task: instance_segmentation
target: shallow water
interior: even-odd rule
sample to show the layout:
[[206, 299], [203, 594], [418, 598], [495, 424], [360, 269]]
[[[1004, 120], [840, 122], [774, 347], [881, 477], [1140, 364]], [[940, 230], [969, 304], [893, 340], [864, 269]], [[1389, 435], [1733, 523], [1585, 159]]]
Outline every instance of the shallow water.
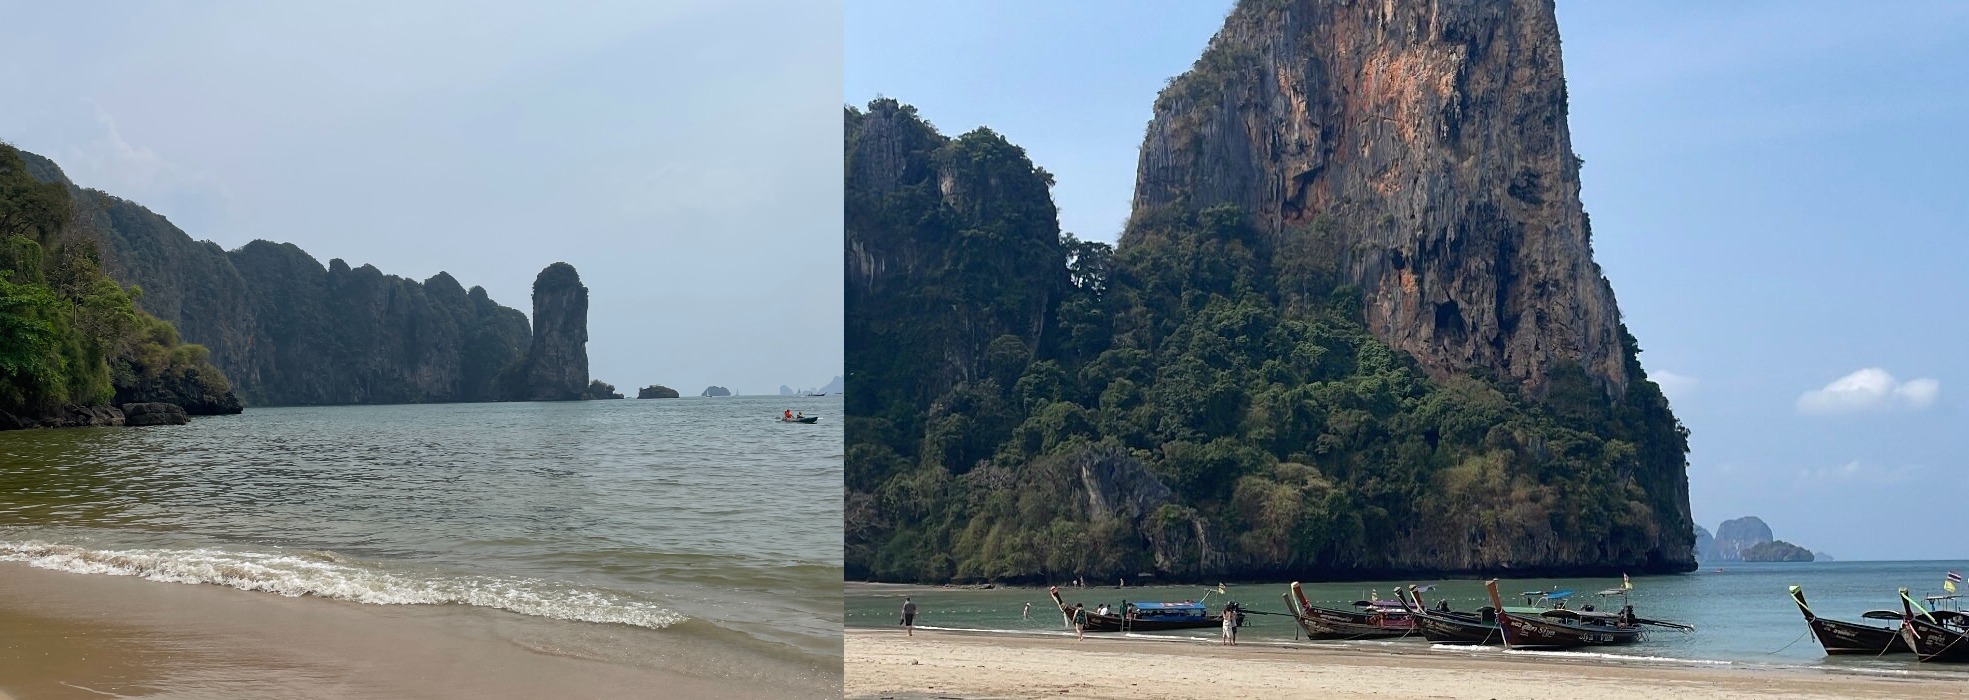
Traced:
[[[264, 593], [317, 596], [369, 604], [449, 604], [477, 606], [545, 620], [625, 626], [674, 639], [691, 635], [818, 667], [840, 665], [842, 444], [839, 398], [752, 398], [248, 409], [244, 415], [195, 419], [189, 426], [0, 432], [0, 559], [85, 574], [134, 575], [161, 582], [211, 583]], [[788, 407], [825, 417], [816, 425], [782, 425], [773, 416]]]
[[[1061, 588], [1067, 603], [1119, 605], [1121, 601], [1202, 600], [1214, 610], [1229, 598], [1260, 614], [1248, 615], [1239, 640], [1325, 646], [1431, 651], [1448, 654], [1502, 653], [1588, 657], [1602, 660], [1711, 666], [1794, 668], [1869, 674], [1932, 676], [1969, 680], [1969, 664], [1918, 664], [1911, 655], [1874, 657], [1825, 657], [1786, 590], [1789, 585], [1801, 585], [1814, 612], [1823, 617], [1890, 627], [1898, 623], [1861, 619], [1862, 611], [1900, 608], [1896, 588], [1906, 586], [1917, 595], [1937, 593], [1947, 570], [1969, 572], [1969, 561], [1849, 562], [1711, 565], [1693, 574], [1635, 577], [1631, 600], [1639, 616], [1696, 625], [1693, 634], [1661, 629], [1637, 645], [1572, 652], [1533, 652], [1432, 645], [1420, 639], [1307, 642], [1299, 639], [1284, 599], [1287, 583], [1230, 585], [1225, 596], [1203, 586]], [[913, 595], [919, 606], [919, 626], [1025, 634], [1069, 634], [1043, 588], [1005, 588], [984, 590], [854, 585], [849, 588], [845, 613], [848, 627], [895, 626], [902, 596]], [[1603, 607], [1618, 606], [1593, 594], [1619, 585], [1619, 579], [1518, 579], [1499, 582], [1508, 605], [1525, 603], [1513, 593], [1557, 588], [1575, 591], [1573, 607], [1590, 602]], [[1396, 581], [1379, 583], [1304, 583], [1307, 596], [1318, 603], [1341, 608], [1372, 593], [1390, 598]], [[1481, 580], [1412, 581], [1437, 588], [1424, 596], [1432, 604], [1446, 598], [1456, 610], [1472, 610], [1487, 604]], [[1201, 643], [1216, 641], [1217, 629], [1133, 635]], [[1030, 618], [1022, 615], [1030, 602]]]

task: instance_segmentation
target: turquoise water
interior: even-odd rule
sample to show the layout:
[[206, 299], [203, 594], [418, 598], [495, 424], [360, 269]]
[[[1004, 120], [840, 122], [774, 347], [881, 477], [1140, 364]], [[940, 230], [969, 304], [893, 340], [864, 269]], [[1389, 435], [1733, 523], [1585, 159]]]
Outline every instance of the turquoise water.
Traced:
[[[1696, 625], [1695, 633], [1659, 630], [1641, 644], [1583, 652], [1509, 652], [1516, 654], [1553, 654], [1674, 664], [1828, 669], [1859, 673], [1942, 675], [1969, 681], [1969, 664], [1919, 664], [1909, 655], [1869, 658], [1825, 657], [1786, 591], [1789, 585], [1802, 585], [1814, 612], [1823, 617], [1886, 626], [1896, 623], [1861, 620], [1860, 613], [1874, 609], [1900, 609], [1896, 589], [1905, 585], [1917, 594], [1939, 592], [1946, 570], [1969, 571], [1969, 561], [1905, 562], [1840, 562], [1818, 563], [1725, 564], [1682, 575], [1635, 577], [1631, 599], [1639, 616]], [[1044, 589], [1014, 588], [983, 590], [851, 585], [845, 614], [848, 627], [895, 626], [903, 594], [916, 597], [920, 626], [1024, 634], [1068, 634]], [[1424, 650], [1447, 654], [1507, 653], [1500, 649], [1433, 647], [1421, 639], [1338, 642], [1299, 641], [1282, 596], [1289, 586], [1278, 583], [1227, 586], [1228, 597], [1201, 586], [1061, 588], [1067, 603], [1118, 605], [1122, 601], [1205, 600], [1212, 609], [1233, 598], [1250, 610], [1280, 615], [1249, 615], [1239, 640], [1307, 645]], [[1436, 584], [1427, 601], [1448, 599], [1455, 609], [1470, 610], [1487, 604], [1481, 580], [1303, 584], [1309, 598], [1338, 608], [1375, 592], [1389, 598], [1396, 583]], [[1575, 590], [1574, 605], [1596, 601], [1592, 593], [1619, 585], [1619, 579], [1503, 579], [1499, 591], [1505, 594], [1555, 588]], [[1217, 629], [1135, 636], [1215, 642]], [[1021, 617], [1025, 603], [1031, 603], [1030, 619]]]
[[[841, 654], [841, 398], [755, 398], [248, 409], [243, 415], [195, 419], [189, 426], [0, 432], [0, 559], [82, 574], [139, 576], [163, 583], [213, 583], [262, 594], [322, 597], [357, 603], [470, 605], [566, 624], [570, 639], [589, 639], [586, 625], [620, 629], [595, 644], [628, 661], [665, 643], [700, 639], [838, 673]], [[785, 407], [825, 416], [815, 425], [783, 425], [774, 416]]]

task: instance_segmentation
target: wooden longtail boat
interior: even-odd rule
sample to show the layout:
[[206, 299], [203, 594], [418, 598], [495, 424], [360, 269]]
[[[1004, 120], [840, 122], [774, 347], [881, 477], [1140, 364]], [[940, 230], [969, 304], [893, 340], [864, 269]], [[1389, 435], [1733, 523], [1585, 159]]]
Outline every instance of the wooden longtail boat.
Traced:
[[[1098, 614], [1091, 610], [1084, 611], [1084, 632], [1145, 632], [1222, 627], [1222, 614], [1210, 614], [1203, 604], [1191, 601], [1158, 603], [1149, 602], [1129, 604], [1117, 614]], [[1052, 587], [1048, 592], [1064, 616], [1067, 625], [1071, 630], [1074, 609], [1064, 603], [1057, 587]]]
[[[1902, 635], [1901, 630], [1820, 618], [1811, 611], [1800, 586], [1793, 585], [1788, 589], [1812, 632], [1828, 655], [1908, 653], [1912, 652]], [[1903, 615], [1887, 611], [1869, 611], [1862, 616], [1871, 619], [1903, 619]]]
[[1361, 613], [1313, 606], [1306, 597], [1299, 583], [1295, 582], [1290, 585], [1289, 606], [1294, 612], [1295, 620], [1308, 639], [1359, 639], [1404, 637], [1416, 634], [1415, 620], [1401, 604], [1395, 601], [1356, 601], [1355, 606], [1361, 608]]
[[1646, 638], [1640, 625], [1651, 625], [1693, 631], [1693, 627], [1674, 623], [1634, 618], [1631, 605], [1625, 605], [1616, 613], [1579, 611], [1557, 608], [1534, 615], [1514, 613], [1503, 606], [1497, 590], [1497, 582], [1493, 579], [1485, 584], [1494, 608], [1498, 609], [1499, 624], [1507, 647], [1556, 649], [1631, 644]]
[[[1904, 606], [1901, 636], [1921, 662], [1969, 662], [1969, 616], [1957, 610], [1938, 610], [1930, 612], [1914, 604], [1905, 587], [1899, 590]], [[1956, 596], [1931, 596], [1927, 599], [1931, 604], [1954, 600]]]
[[1494, 608], [1486, 607], [1475, 613], [1452, 611], [1444, 607], [1432, 610], [1423, 602], [1418, 586], [1410, 585], [1407, 599], [1403, 598], [1401, 590], [1397, 588], [1397, 596], [1402, 599], [1405, 605], [1412, 599], [1414, 605], [1408, 609], [1419, 632], [1431, 643], [1473, 645], [1503, 644], [1503, 639]]

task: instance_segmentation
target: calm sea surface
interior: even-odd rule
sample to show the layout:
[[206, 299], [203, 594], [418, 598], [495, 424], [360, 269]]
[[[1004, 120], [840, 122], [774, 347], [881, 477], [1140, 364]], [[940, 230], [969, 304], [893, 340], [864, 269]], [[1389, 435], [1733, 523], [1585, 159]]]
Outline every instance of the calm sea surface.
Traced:
[[[1419, 638], [1390, 641], [1316, 642], [1299, 641], [1284, 599], [1287, 583], [1228, 585], [1228, 597], [1201, 586], [1061, 588], [1067, 603], [1118, 605], [1122, 601], [1204, 600], [1212, 609], [1233, 598], [1248, 609], [1280, 615], [1249, 615], [1239, 639], [1316, 647], [1335, 646], [1396, 649], [1448, 654], [1546, 654], [1638, 662], [1737, 667], [1770, 667], [1833, 670], [1855, 673], [1944, 677], [1969, 681], [1969, 664], [1917, 663], [1910, 654], [1874, 658], [1826, 657], [1787, 592], [1788, 585], [1801, 585], [1814, 612], [1822, 617], [1893, 627], [1897, 622], [1863, 620], [1862, 611], [1900, 608], [1896, 588], [1907, 587], [1917, 596], [1938, 593], [1947, 570], [1969, 572], [1969, 561], [1932, 562], [1848, 562], [1711, 565], [1694, 574], [1635, 577], [1631, 601], [1641, 617], [1694, 624], [1694, 634], [1660, 629], [1640, 644], [1581, 652], [1506, 652], [1498, 648], [1434, 646]], [[845, 606], [848, 627], [895, 626], [902, 596], [912, 594], [919, 606], [919, 626], [1009, 633], [1071, 635], [1043, 589], [1009, 588], [982, 590], [851, 585]], [[1592, 594], [1619, 585], [1618, 579], [1524, 579], [1499, 581], [1508, 605], [1525, 603], [1511, 593], [1556, 588], [1574, 590], [1573, 608], [1587, 602], [1609, 605]], [[1381, 583], [1303, 584], [1309, 598], [1341, 608], [1374, 592], [1390, 598], [1395, 581]], [[1487, 604], [1481, 581], [1399, 581], [1438, 586], [1424, 597], [1432, 604], [1446, 597], [1455, 609], [1472, 610]], [[1215, 644], [1217, 629], [1131, 635]], [[1022, 617], [1025, 603], [1031, 603], [1030, 619]]]
[[[475, 606], [576, 625], [604, 625], [674, 640], [699, 638], [823, 668], [841, 663], [841, 398], [753, 398], [250, 409], [240, 416], [197, 418], [189, 426], [0, 432], [0, 560], [87, 574], [139, 576], [161, 582], [217, 584], [266, 593], [316, 596], [368, 604], [439, 604]], [[816, 425], [782, 424], [774, 418], [785, 407], [824, 417]]]

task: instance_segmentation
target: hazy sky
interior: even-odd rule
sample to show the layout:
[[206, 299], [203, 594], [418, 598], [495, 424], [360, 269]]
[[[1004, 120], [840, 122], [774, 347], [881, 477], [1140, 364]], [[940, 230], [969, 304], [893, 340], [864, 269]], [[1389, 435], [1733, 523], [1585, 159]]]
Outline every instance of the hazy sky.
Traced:
[[[1597, 259], [1612, 282], [1647, 369], [1667, 390], [1678, 417], [1693, 431], [1690, 477], [1695, 520], [1712, 530], [1724, 519], [1759, 514], [1783, 539], [1842, 558], [1969, 558], [1969, 542], [1956, 533], [1969, 506], [1969, 465], [1964, 465], [1964, 350], [1969, 340], [1969, 197], [1963, 194], [1969, 123], [1969, 3], [1595, 2], [1559, 1], [1574, 147], [1585, 160], [1583, 200], [1593, 220]], [[948, 135], [987, 125], [1009, 136], [1055, 176], [1063, 228], [1084, 238], [1114, 241], [1128, 213], [1138, 148], [1156, 91], [1193, 62], [1232, 4], [1224, 0], [1060, 3], [1024, 0], [955, 6], [885, 0], [848, 2], [845, 101], [859, 106], [880, 93], [915, 105]]]
[[442, 270], [530, 315], [533, 276], [555, 260], [573, 264], [590, 290], [590, 373], [626, 391], [660, 382], [693, 396], [714, 382], [742, 393], [772, 393], [781, 384], [818, 387], [840, 372], [842, 358], [839, 97], [843, 15], [839, 2], [801, 0], [616, 2], [58, 3], [0, 0], [0, 139], [55, 159], [76, 182], [140, 202], [199, 238], [233, 248], [257, 238], [296, 243], [324, 263], [336, 257], [421, 281]]

